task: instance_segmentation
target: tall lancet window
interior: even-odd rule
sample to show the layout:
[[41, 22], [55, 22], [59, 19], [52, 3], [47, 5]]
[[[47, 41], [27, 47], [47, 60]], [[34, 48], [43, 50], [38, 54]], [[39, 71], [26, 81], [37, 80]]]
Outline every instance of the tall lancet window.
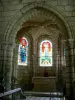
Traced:
[[40, 45], [40, 66], [52, 66], [52, 44], [49, 40], [45, 40], [41, 42]]
[[18, 52], [18, 65], [27, 65], [28, 59], [28, 42], [26, 38], [24, 37], [23, 36], [20, 40], [20, 42]]

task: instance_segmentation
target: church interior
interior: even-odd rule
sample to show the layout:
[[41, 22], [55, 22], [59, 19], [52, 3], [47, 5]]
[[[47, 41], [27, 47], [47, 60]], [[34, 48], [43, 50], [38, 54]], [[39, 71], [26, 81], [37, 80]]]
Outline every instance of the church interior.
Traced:
[[[75, 43], [75, 0], [0, 0], [0, 100], [32, 100], [49, 100], [75, 100]], [[20, 92], [23, 92], [23, 96], [25, 96], [25, 99], [18, 98], [19, 93], [16, 92], [19, 90], [23, 90]]]

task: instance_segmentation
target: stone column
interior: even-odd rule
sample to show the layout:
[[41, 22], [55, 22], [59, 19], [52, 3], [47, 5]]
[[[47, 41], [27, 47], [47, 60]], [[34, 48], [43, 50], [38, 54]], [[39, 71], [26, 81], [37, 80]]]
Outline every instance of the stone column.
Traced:
[[4, 58], [4, 73], [5, 77], [4, 75], [5, 87], [6, 91], [10, 90], [11, 88], [11, 84], [12, 70], [12, 65], [13, 51], [13, 45], [10, 43], [9, 43], [5, 44]]
[[75, 76], [74, 74], [75, 70], [74, 72], [74, 65], [75, 67], [74, 62], [74, 49], [75, 45], [74, 47], [75, 43], [74, 45], [74, 39], [68, 39], [68, 40], [70, 44], [70, 48], [71, 56], [70, 55], [71, 59], [71, 63], [70, 61], [71, 65], [71, 69], [70, 74], [71, 72], [71, 78], [70, 91], [70, 96], [71, 100], [75, 99], [74, 98], [74, 89], [73, 84]]
[[72, 61], [70, 48], [71, 43], [70, 45], [68, 40], [63, 40], [64, 44], [65, 52], [65, 71], [64, 75], [65, 73], [64, 77], [65, 75], [66, 88], [66, 95], [68, 99], [70, 98], [71, 90], [72, 76], [72, 71], [71, 68], [72, 70], [71, 66], [72, 68], [71, 63], [71, 59]]
[[[72, 78], [73, 80], [72, 73], [72, 57], [71, 52], [72, 54], [71, 50], [71, 47], [72, 43], [71, 45], [67, 39], [66, 44], [67, 48], [66, 49], [66, 94], [69, 100], [71, 99], [72, 100], [72, 95], [71, 97], [72, 91]], [[68, 46], [67, 47], [67, 45], [68, 45]]]
[[4, 86], [4, 80], [3, 82], [4, 78], [4, 44], [2, 43], [0, 43], [0, 84]]

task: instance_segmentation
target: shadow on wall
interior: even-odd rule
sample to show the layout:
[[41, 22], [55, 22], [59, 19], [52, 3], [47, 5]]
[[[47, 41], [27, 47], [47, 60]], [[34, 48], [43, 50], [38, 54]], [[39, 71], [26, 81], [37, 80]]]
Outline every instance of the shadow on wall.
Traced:
[[49, 68], [41, 67], [37, 69], [36, 70], [35, 77], [49, 77], [56, 76], [56, 69], [52, 67], [53, 68]]
[[19, 79], [19, 82], [18, 82], [23, 92], [24, 91], [29, 91], [33, 89], [34, 88], [34, 84], [29, 80], [25, 80], [29, 78], [22, 77], [20, 81]]

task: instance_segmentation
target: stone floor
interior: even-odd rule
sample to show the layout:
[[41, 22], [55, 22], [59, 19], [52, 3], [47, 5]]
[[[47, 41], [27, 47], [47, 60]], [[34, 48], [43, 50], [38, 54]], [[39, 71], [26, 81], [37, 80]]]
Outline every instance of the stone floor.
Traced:
[[[34, 92], [30, 91], [26, 91], [22, 93], [24, 95], [19, 95], [19, 94], [15, 96], [17, 96], [16, 100], [64, 100], [66, 99], [64, 98], [62, 93], [58, 92]], [[50, 98], [50, 96], [51, 96], [51, 97]], [[26, 96], [26, 99], [25, 98]], [[23, 98], [25, 99], [22, 99]]]
[[57, 98], [53, 97], [55, 98], [45, 97], [38, 97], [30, 96], [26, 96], [26, 99], [17, 99], [20, 100], [66, 100], [63, 98]]

